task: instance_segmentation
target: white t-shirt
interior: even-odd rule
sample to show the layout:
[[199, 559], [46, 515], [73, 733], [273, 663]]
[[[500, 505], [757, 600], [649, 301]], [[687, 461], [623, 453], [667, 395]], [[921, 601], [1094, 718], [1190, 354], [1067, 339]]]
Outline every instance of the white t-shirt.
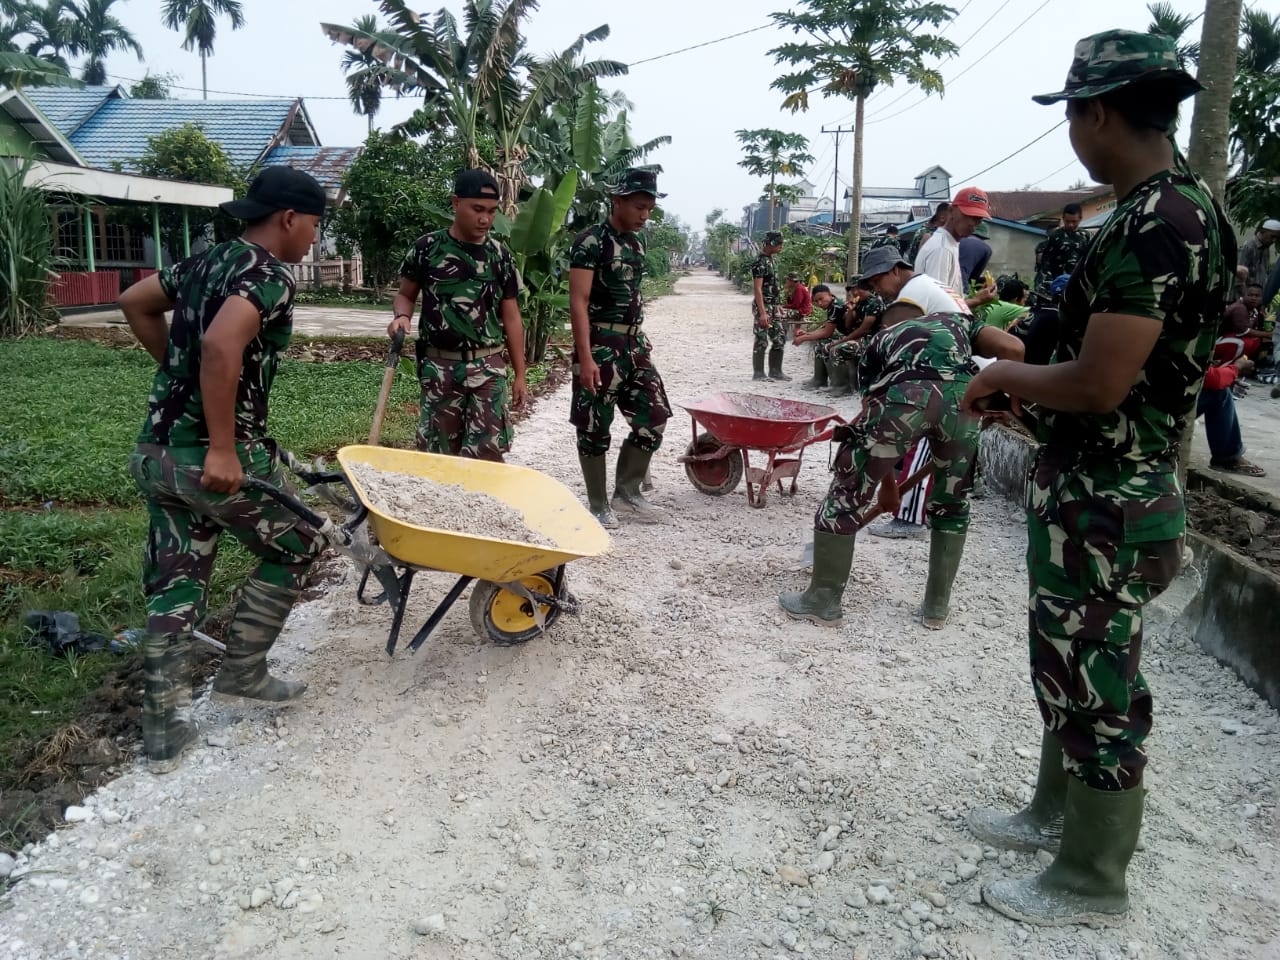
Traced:
[[894, 303], [906, 303], [919, 307], [925, 315], [936, 313], [952, 313], [959, 312], [970, 315], [971, 311], [964, 299], [957, 291], [938, 282], [934, 279], [918, 272], [900, 291]]
[[949, 233], [945, 227], [939, 227], [930, 237], [919, 251], [915, 263], [916, 274], [925, 274], [942, 284], [957, 290], [962, 289], [964, 285], [960, 267], [958, 240]]

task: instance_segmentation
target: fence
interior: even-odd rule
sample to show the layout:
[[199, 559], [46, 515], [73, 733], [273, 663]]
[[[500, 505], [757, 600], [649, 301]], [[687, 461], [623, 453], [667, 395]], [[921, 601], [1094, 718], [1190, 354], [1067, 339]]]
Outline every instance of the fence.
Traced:
[[350, 271], [350, 285], [354, 287], [363, 286], [362, 261], [359, 257], [348, 260], [338, 259], [297, 263], [290, 265], [300, 289], [339, 288], [344, 287], [344, 278], [348, 270]]

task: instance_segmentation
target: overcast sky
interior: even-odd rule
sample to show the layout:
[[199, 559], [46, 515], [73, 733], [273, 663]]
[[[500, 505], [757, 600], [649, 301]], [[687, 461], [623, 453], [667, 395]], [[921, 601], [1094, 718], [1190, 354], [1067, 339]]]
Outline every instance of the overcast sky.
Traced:
[[[783, 8], [777, 0], [647, 0], [639, 3], [587, 4], [577, 0], [544, 0], [527, 25], [530, 46], [536, 53], [563, 49], [581, 33], [607, 21], [612, 36], [587, 48], [590, 54], [632, 63], [758, 27], [765, 29], [636, 66], [613, 84], [634, 103], [633, 129], [638, 141], [669, 134], [674, 142], [650, 157], [665, 168], [659, 186], [670, 195], [663, 205], [698, 230], [712, 207], [724, 207], [736, 221], [745, 205], [758, 197], [763, 185], [735, 165], [741, 156], [735, 129], [773, 127], [806, 135], [816, 161], [806, 173], [821, 197], [831, 195], [836, 164], [834, 138], [820, 129], [852, 125], [853, 103], [813, 97], [808, 114], [780, 111], [781, 96], [769, 86], [782, 71], [767, 51], [791, 37], [770, 25], [769, 12]], [[950, 172], [957, 188], [970, 180], [987, 189], [1062, 189], [1087, 176], [1072, 155], [1064, 126], [987, 172], [982, 172], [1060, 122], [1062, 106], [1037, 107], [1029, 95], [1061, 89], [1076, 38], [1112, 27], [1144, 29], [1149, 20], [1143, 0], [950, 0], [958, 14], [944, 32], [962, 48], [940, 67], [948, 85], [944, 98], [928, 98], [901, 85], [874, 93], [866, 108], [865, 183], [875, 186], [910, 186], [916, 173], [938, 163]], [[321, 34], [319, 22], [348, 23], [379, 8], [375, 0], [245, 0], [246, 27], [233, 32], [222, 22], [209, 68], [210, 98], [235, 99], [229, 93], [303, 96], [323, 145], [361, 144], [367, 121], [351, 112], [339, 66], [342, 50]], [[180, 49], [179, 35], [160, 26], [161, 0], [122, 0], [116, 9], [145, 49], [147, 69], [179, 74], [177, 96], [199, 98], [200, 58]], [[141, 76], [144, 68], [131, 55], [113, 54], [107, 70], [122, 83]], [[852, 136], [841, 136], [838, 171], [841, 193], [852, 177]], [[388, 100], [378, 120], [383, 127], [412, 113], [411, 102]], [[1204, 0], [1172, 0], [1176, 10], [1201, 13]], [[1256, 0], [1251, 6], [1280, 13], [1280, 0]], [[434, 12], [443, 0], [422, 4]]]

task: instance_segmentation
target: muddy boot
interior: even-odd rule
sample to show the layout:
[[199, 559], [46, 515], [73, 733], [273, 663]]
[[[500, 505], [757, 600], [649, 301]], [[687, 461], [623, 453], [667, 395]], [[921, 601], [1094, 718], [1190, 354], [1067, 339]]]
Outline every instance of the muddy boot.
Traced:
[[615, 491], [612, 500], [612, 507], [615, 512], [642, 523], [659, 523], [664, 518], [665, 512], [645, 499], [640, 488], [653, 453], [637, 449], [629, 439], [624, 441], [620, 449], [616, 469]]
[[271, 585], [252, 577], [245, 585], [227, 633], [223, 664], [214, 679], [211, 699], [220, 703], [245, 706], [283, 706], [300, 698], [307, 687], [306, 682], [281, 680], [268, 672], [267, 654], [277, 638], [300, 590]]
[[1061, 840], [1064, 808], [1068, 776], [1063, 766], [1063, 752], [1056, 736], [1045, 728], [1042, 737], [1039, 767], [1034, 793], [1027, 809], [1011, 815], [989, 808], [976, 808], [968, 815], [968, 824], [972, 833], [983, 842], [996, 847], [1031, 852], [1041, 849], [1057, 853]]
[[144, 695], [141, 717], [142, 734], [148, 770], [156, 774], [166, 774], [177, 769], [185, 752], [198, 738], [198, 725], [192, 718], [191, 633], [166, 635], [148, 634], [144, 639]]
[[586, 487], [589, 510], [603, 528], [613, 529], [618, 527], [618, 521], [611, 508], [607, 492], [606, 459], [604, 455], [590, 457], [579, 453], [579, 460]]
[[1119, 918], [1129, 910], [1125, 874], [1140, 834], [1145, 791], [1140, 787], [1123, 791], [1094, 790], [1073, 776], [1067, 784], [1061, 847], [1052, 864], [1038, 876], [1022, 880], [1001, 880], [983, 887], [983, 900], [1003, 915], [1018, 921], [1044, 926], [1105, 922]]
[[753, 364], [753, 380], [759, 381], [768, 379], [764, 371], [764, 348], [760, 346], [756, 346], [753, 350], [753, 354], [752, 358]]
[[768, 379], [779, 381], [791, 381], [790, 377], [784, 374], [782, 370], [783, 348], [779, 347], [774, 347], [769, 352], [769, 368]]
[[923, 605], [923, 625], [930, 629], [942, 629], [947, 620], [952, 587], [961, 559], [967, 534], [932, 529], [928, 573]]
[[828, 385], [828, 372], [827, 363], [824, 358], [818, 355], [815, 350], [814, 363], [814, 370], [812, 378], [801, 383], [802, 388], [810, 390], [815, 390], [823, 388]]
[[840, 603], [852, 565], [855, 537], [815, 531], [813, 549], [813, 560], [810, 587], [802, 592], [786, 592], [779, 595], [779, 604], [789, 616], [826, 626], [837, 627], [842, 626], [843, 614]]
[[830, 386], [829, 396], [834, 398], [848, 395], [853, 392], [849, 374], [849, 367], [846, 362], [834, 360], [827, 360], [826, 364]]

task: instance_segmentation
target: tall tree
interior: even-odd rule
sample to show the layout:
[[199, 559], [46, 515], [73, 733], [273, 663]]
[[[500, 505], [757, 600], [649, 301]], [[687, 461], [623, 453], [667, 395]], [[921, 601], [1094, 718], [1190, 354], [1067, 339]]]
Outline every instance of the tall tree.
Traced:
[[1280, 71], [1280, 14], [1270, 15], [1259, 9], [1246, 9], [1241, 23], [1241, 48], [1239, 56], [1239, 65], [1242, 70], [1249, 70], [1258, 74], [1268, 74]]
[[1200, 55], [1200, 44], [1192, 40], [1184, 41], [1184, 37], [1198, 18], [1179, 13], [1170, 2], [1161, 1], [1150, 4], [1146, 7], [1152, 19], [1146, 31], [1150, 34], [1167, 36], [1178, 44], [1177, 54], [1180, 66], [1185, 70], [1192, 71], [1198, 63]]
[[[369, 133], [374, 131], [374, 119], [381, 106], [383, 89], [386, 84], [384, 65], [367, 48], [363, 50], [353, 47], [343, 53], [341, 68], [346, 77], [348, 96], [355, 112], [367, 118]], [[353, 34], [357, 33], [377, 37], [383, 33], [375, 15], [364, 15], [355, 20], [350, 30]]]
[[198, 49], [201, 61], [203, 98], [207, 100], [207, 59], [213, 54], [217, 31], [217, 19], [223, 16], [228, 18], [233, 30], [243, 27], [245, 22], [242, 3], [238, 0], [164, 0], [162, 11], [162, 21], [167, 28], [184, 33], [182, 48], [186, 50]]
[[794, 112], [808, 109], [810, 92], [816, 88], [823, 96], [849, 99], [855, 103], [853, 196], [847, 269], [850, 275], [857, 271], [862, 194], [863, 138], [866, 98], [878, 87], [901, 79], [927, 93], [944, 93], [944, 81], [940, 71], [925, 60], [950, 55], [958, 49], [952, 41], [928, 31], [952, 19], [956, 10], [942, 3], [917, 0], [863, 0], [857, 4], [844, 0], [799, 0], [795, 10], [770, 14], [775, 23], [807, 39], [781, 45], [770, 51], [777, 63], [799, 68], [776, 79], [771, 86], [787, 95], [782, 104]]
[[1228, 148], [1230, 129], [1230, 109], [1237, 62], [1242, 0], [1206, 0], [1200, 44], [1200, 60], [1197, 78], [1205, 88], [1195, 99], [1191, 124], [1188, 160], [1192, 168], [1200, 174], [1219, 201], [1223, 202], [1228, 169]]
[[71, 31], [75, 48], [88, 57], [82, 68], [82, 80], [91, 86], [105, 84], [107, 79], [105, 59], [114, 50], [132, 50], [141, 62], [144, 52], [135, 37], [110, 10], [120, 0], [80, 0], [70, 4], [69, 8], [74, 21]]
[[81, 52], [77, 38], [75, 8], [71, 0], [47, 0], [42, 4], [33, 2], [22, 5], [18, 16], [29, 39], [25, 48], [26, 53], [54, 64], [70, 73], [69, 64], [64, 54], [76, 55]]
[[769, 181], [765, 195], [769, 204], [768, 229], [775, 229], [775, 210], [778, 197], [778, 175], [802, 177], [804, 165], [813, 163], [815, 158], [808, 152], [808, 140], [802, 135], [769, 128], [736, 130], [736, 134], [746, 154], [737, 164], [754, 176], [767, 177]]

